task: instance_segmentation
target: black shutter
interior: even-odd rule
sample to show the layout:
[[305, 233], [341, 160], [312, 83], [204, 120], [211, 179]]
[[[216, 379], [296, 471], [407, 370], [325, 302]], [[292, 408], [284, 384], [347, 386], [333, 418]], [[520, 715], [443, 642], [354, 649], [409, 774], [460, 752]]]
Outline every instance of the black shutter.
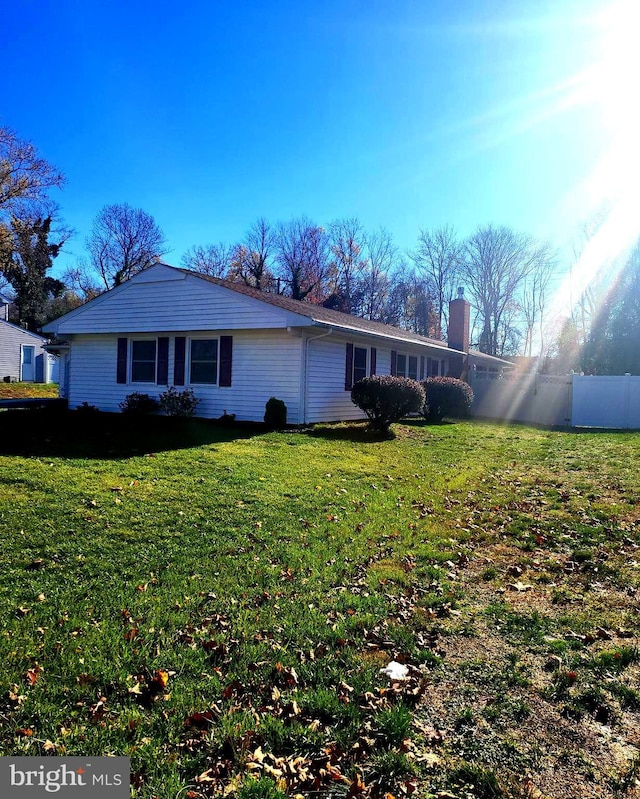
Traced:
[[168, 385], [168, 367], [169, 345], [169, 337], [158, 337], [158, 353], [157, 376], [157, 385]]
[[370, 376], [374, 376], [376, 373], [376, 369], [377, 351], [375, 347], [371, 347], [370, 354]]
[[116, 379], [118, 384], [127, 384], [127, 361], [128, 341], [127, 337], [117, 338], [117, 374]]
[[184, 386], [185, 382], [185, 364], [186, 342], [186, 338], [182, 336], [175, 338], [174, 369], [174, 385], [179, 386]]
[[220, 360], [219, 387], [230, 387], [232, 384], [232, 336], [220, 336]]
[[354, 350], [353, 343], [347, 343], [346, 346], [345, 371], [345, 391], [350, 391], [353, 386], [353, 366]]
[[425, 356], [420, 356], [420, 368], [419, 379], [422, 380], [425, 378]]
[[396, 375], [397, 369], [397, 351], [393, 350], [391, 352], [391, 356], [390, 371], [391, 375]]

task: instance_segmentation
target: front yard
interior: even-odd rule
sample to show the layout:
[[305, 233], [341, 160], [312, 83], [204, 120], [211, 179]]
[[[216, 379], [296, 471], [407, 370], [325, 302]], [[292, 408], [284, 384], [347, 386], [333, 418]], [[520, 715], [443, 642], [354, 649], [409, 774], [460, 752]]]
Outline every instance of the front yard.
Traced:
[[[14, 427], [29, 417], [5, 411], [0, 439], [14, 454], [0, 456], [0, 754], [130, 755], [134, 797], [230, 796], [399, 797], [620, 797], [637, 795], [640, 736], [640, 655], [637, 647], [640, 525], [639, 434], [562, 433], [473, 422], [429, 427], [419, 423], [396, 425], [396, 440], [371, 442], [360, 425], [320, 426], [305, 432], [266, 433], [219, 428], [195, 421], [181, 427], [169, 419], [162, 435], [89, 413], [68, 427], [51, 416], [42, 432], [18, 435]], [[382, 671], [393, 660], [406, 666], [408, 678], [396, 682]]]
[[55, 383], [47, 383], [20, 382], [10, 383], [0, 382], [0, 400], [13, 399], [36, 398], [56, 398], [59, 394], [59, 386]]

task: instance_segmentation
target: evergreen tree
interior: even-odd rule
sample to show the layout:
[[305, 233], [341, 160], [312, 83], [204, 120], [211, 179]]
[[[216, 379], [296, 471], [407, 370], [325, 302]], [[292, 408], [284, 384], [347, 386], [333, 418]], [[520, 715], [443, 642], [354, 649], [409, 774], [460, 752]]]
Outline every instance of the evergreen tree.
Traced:
[[629, 373], [640, 376], [640, 242], [635, 246], [601, 304], [584, 347], [583, 358], [583, 366], [586, 372], [601, 374], [619, 374]]
[[49, 318], [48, 309], [51, 301], [64, 293], [65, 284], [47, 274], [64, 243], [64, 238], [55, 242], [50, 241], [52, 221], [52, 217], [40, 218], [22, 218], [13, 216], [7, 229], [9, 246], [3, 247], [0, 265], [0, 269], [14, 292], [15, 321], [21, 326], [35, 333]]

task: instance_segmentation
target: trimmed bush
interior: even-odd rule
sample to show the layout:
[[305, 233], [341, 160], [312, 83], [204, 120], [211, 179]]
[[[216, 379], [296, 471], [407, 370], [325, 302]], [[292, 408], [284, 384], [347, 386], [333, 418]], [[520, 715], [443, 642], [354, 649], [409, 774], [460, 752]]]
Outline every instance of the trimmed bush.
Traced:
[[119, 405], [122, 413], [126, 415], [137, 416], [142, 416], [149, 415], [156, 412], [159, 408], [159, 404], [157, 400], [146, 393], [138, 392], [133, 392], [125, 397], [125, 398]]
[[274, 397], [271, 397], [267, 402], [265, 407], [264, 422], [270, 429], [280, 429], [285, 427], [287, 422], [287, 408], [285, 402]]
[[95, 417], [102, 414], [100, 410], [96, 405], [92, 405], [85, 401], [80, 405], [76, 407], [74, 413], [84, 418], [90, 418]]
[[195, 397], [192, 389], [186, 389], [180, 392], [173, 386], [160, 395], [159, 402], [161, 410], [168, 416], [181, 417], [191, 417], [194, 415], [199, 399]]
[[444, 417], [463, 418], [468, 417], [473, 401], [473, 392], [470, 386], [462, 380], [450, 377], [435, 377], [424, 380], [421, 384], [425, 393], [425, 401], [422, 411], [425, 420], [429, 422], [440, 422]]
[[371, 429], [380, 432], [388, 432], [391, 424], [399, 420], [408, 414], [421, 412], [425, 402], [424, 390], [418, 382], [408, 378], [386, 375], [363, 378], [354, 385], [351, 391], [351, 401], [367, 415]]

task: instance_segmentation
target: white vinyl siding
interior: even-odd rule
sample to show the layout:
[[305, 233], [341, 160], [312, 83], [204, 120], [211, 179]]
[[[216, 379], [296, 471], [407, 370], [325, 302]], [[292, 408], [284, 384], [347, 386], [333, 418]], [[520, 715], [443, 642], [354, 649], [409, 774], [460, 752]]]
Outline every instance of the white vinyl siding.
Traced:
[[0, 320], [0, 381], [5, 377], [10, 377], [16, 380], [20, 379], [21, 365], [21, 346], [35, 346], [35, 358], [43, 355], [47, 357], [42, 348], [45, 340], [3, 320]]
[[142, 275], [103, 295], [89, 305], [85, 311], [79, 309], [61, 322], [56, 331], [61, 339], [72, 333], [157, 333], [160, 328], [167, 333], [194, 330], [232, 331], [242, 329], [286, 328], [288, 321], [287, 312], [193, 276], [184, 276], [179, 272], [180, 279], [169, 279], [147, 282], [141, 279]]
[[[306, 421], [311, 423], [315, 422], [362, 419], [364, 415], [351, 401], [350, 392], [345, 390], [345, 350], [347, 339], [328, 337], [316, 341], [310, 340], [308, 346], [307, 400]], [[390, 351], [377, 346], [376, 374], [390, 374]], [[358, 342], [353, 348], [363, 347], [363, 343]]]
[[[235, 414], [238, 421], [262, 421], [267, 400], [273, 396], [283, 400], [287, 406], [289, 424], [299, 424], [299, 401], [301, 350], [302, 340], [283, 331], [262, 330], [258, 331], [220, 331], [221, 335], [233, 335], [232, 370], [232, 386], [204, 385], [191, 385], [199, 401], [195, 415], [208, 418], [217, 418], [225, 412]], [[128, 394], [140, 389], [140, 385], [116, 383], [117, 335], [78, 335], [71, 338], [69, 386], [69, 405], [73, 408], [86, 402], [105, 411], [118, 412], [120, 404]], [[169, 384], [172, 384], [174, 365], [174, 335], [160, 332], [158, 336], [169, 335]], [[157, 398], [167, 387], [147, 383], [143, 391]], [[193, 339], [206, 339], [206, 334], [200, 331], [179, 333]]]

